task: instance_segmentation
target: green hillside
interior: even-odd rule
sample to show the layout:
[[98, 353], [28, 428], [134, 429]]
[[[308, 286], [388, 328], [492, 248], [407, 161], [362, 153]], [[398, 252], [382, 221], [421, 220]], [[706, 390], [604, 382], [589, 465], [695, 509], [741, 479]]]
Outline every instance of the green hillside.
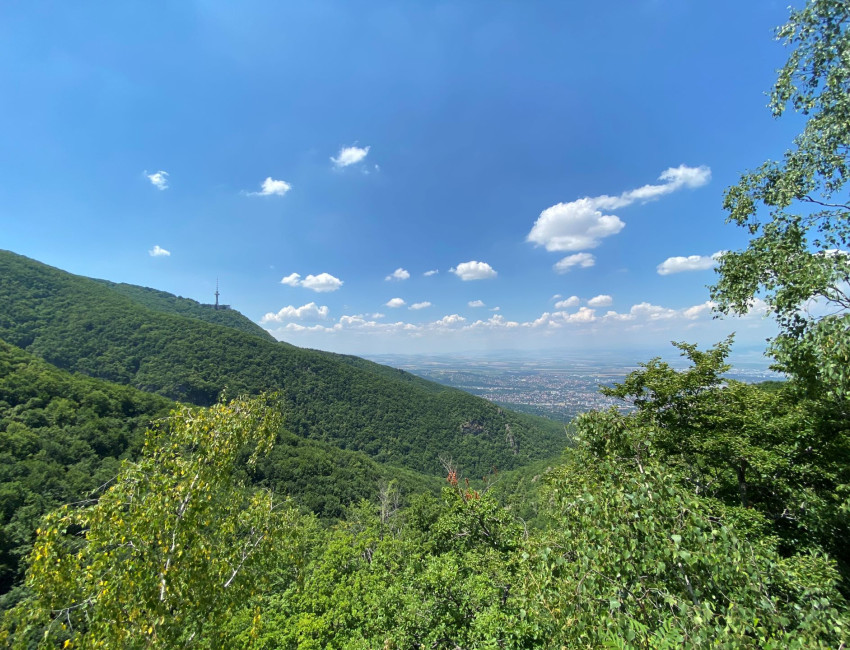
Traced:
[[166, 416], [174, 404], [163, 397], [142, 392], [132, 388], [63, 372], [0, 340], [0, 594], [5, 594], [21, 577], [21, 560], [29, 551], [37, 524], [43, 514], [62, 504], [78, 501], [116, 476], [120, 466], [120, 460], [137, 456], [140, 449], [141, 434], [153, 419]]
[[268, 332], [236, 310], [230, 309], [215, 309], [210, 305], [201, 304], [194, 300], [177, 296], [160, 290], [122, 283], [115, 283], [104, 280], [97, 280], [113, 290], [152, 310], [164, 313], [185, 316], [211, 323], [222, 325], [257, 336], [269, 341], [275, 340]]
[[563, 427], [550, 421], [505, 410], [482, 399], [416, 378], [409, 374], [353, 358], [284, 345], [232, 327], [169, 312], [167, 298], [141, 290], [116, 289], [114, 285], [76, 276], [9, 252], [0, 252], [0, 337], [58, 367], [128, 385], [175, 399], [202, 405], [214, 403], [225, 386], [229, 395], [279, 390], [287, 428], [299, 436], [327, 442], [346, 449], [363, 451], [378, 461], [429, 473], [441, 473], [440, 455], [449, 455], [471, 475], [482, 475], [494, 467], [509, 469], [558, 453], [567, 442]]
[[[47, 512], [63, 504], [80, 501], [116, 476], [122, 459], [136, 459], [139, 454], [143, 432], [153, 420], [165, 417], [175, 404], [168, 399], [125, 386], [62, 371], [0, 340], [0, 595], [5, 594], [21, 580], [21, 558], [29, 552], [39, 519]], [[249, 477], [253, 482], [293, 498], [305, 510], [327, 520], [343, 517], [345, 507], [364, 499], [375, 500], [381, 487], [393, 483], [404, 497], [414, 492], [437, 492], [443, 480], [404, 469], [381, 465], [359, 452], [340, 450], [326, 443], [304, 439], [282, 429], [272, 450]]]

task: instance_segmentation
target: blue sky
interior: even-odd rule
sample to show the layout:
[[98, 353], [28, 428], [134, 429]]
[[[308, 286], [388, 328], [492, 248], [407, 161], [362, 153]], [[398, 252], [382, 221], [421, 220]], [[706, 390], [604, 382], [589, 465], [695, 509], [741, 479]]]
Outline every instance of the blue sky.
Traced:
[[794, 117], [772, 121], [765, 97], [786, 54], [772, 32], [787, 17], [786, 0], [622, 0], [605, 3], [527, 2], [247, 2], [5, 3], [0, 9], [0, 124], [0, 246], [78, 274], [155, 287], [204, 302], [212, 301], [218, 276], [223, 299], [282, 339], [299, 345], [352, 353], [634, 347], [676, 340], [714, 342], [734, 330], [743, 344], [763, 341], [772, 328], [758, 311], [744, 319], [712, 321], [706, 286], [713, 281], [712, 254], [744, 246], [746, 233], [723, 222], [722, 193], [744, 171], [782, 153], [801, 124]]

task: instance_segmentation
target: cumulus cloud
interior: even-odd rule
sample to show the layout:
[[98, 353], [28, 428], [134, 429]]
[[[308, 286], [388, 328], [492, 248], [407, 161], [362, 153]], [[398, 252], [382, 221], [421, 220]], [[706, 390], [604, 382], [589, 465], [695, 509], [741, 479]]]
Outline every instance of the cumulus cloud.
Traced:
[[299, 273], [293, 273], [281, 279], [281, 283], [289, 286], [296, 287], [300, 286], [317, 292], [330, 292], [338, 290], [345, 282], [327, 273], [321, 273], [317, 275], [308, 275], [302, 279]]
[[613, 302], [612, 296], [604, 294], [598, 295], [588, 300], [588, 305], [592, 307], [601, 307], [610, 306]]
[[428, 301], [422, 301], [424, 302], [420, 302], [412, 304], [409, 308], [409, 309], [414, 310], [419, 310], [433, 306], [432, 305], [432, 303]]
[[463, 330], [477, 330], [481, 329], [492, 330], [511, 330], [521, 326], [520, 322], [507, 320], [502, 316], [497, 314], [492, 316], [487, 320], [478, 320], [468, 325], [464, 326]]
[[330, 159], [336, 167], [340, 168], [349, 166], [357, 163], [363, 160], [368, 154], [370, 147], [368, 146], [362, 148], [355, 146], [347, 147], [343, 146], [336, 157], [331, 157]]
[[410, 273], [405, 269], [400, 267], [395, 270], [392, 274], [386, 276], [385, 280], [388, 281], [396, 280], [401, 281], [409, 279]]
[[146, 169], [144, 173], [153, 186], [160, 190], [164, 190], [168, 188], [168, 172], [162, 170], [149, 174], [148, 174]]
[[468, 301], [468, 306], [472, 308], [477, 308], [484, 307], [485, 303], [483, 301], [479, 300]]
[[403, 306], [407, 303], [401, 298], [396, 297], [389, 300], [385, 305], [386, 306], [392, 308], [398, 308]]
[[690, 320], [694, 320], [710, 312], [715, 307], [715, 303], [711, 301], [705, 301], [707, 302], [684, 309], [682, 313], [685, 318]]
[[681, 315], [677, 310], [656, 305], [647, 302], [644, 302], [633, 305], [627, 313], [618, 313], [614, 311], [609, 311], [604, 317], [609, 320], [624, 321], [638, 320], [653, 321], [671, 319]]
[[328, 306], [318, 306], [315, 302], [311, 302], [300, 307], [288, 306], [283, 307], [276, 313], [270, 312], [264, 315], [260, 322], [261, 324], [276, 323], [282, 323], [294, 320], [314, 320], [327, 318], [329, 311]]
[[148, 251], [149, 255], [153, 257], [157, 257], [170, 256], [171, 252], [163, 248], [156, 244], [153, 248]]
[[461, 280], [466, 281], [488, 279], [497, 277], [497, 273], [487, 262], [470, 261], [458, 264], [456, 268], [451, 268], [450, 272], [458, 276]]
[[567, 316], [567, 322], [580, 323], [592, 322], [596, 319], [595, 314], [595, 310], [587, 307], [581, 307], [578, 311]]
[[597, 205], [593, 199], [585, 198], [569, 203], [559, 203], [543, 211], [526, 239], [538, 245], [544, 245], [548, 251], [576, 251], [598, 246], [601, 239], [618, 233], [626, 226], [616, 215], [605, 215], [597, 209]]
[[323, 273], [316, 275], [308, 275], [301, 283], [302, 287], [318, 292], [330, 292], [338, 290], [342, 286], [343, 281], [327, 273]]
[[554, 270], [559, 273], [567, 273], [573, 266], [578, 266], [582, 268], [588, 268], [594, 266], [595, 262], [595, 257], [589, 253], [578, 253], [563, 258], [553, 266]]
[[548, 251], [576, 251], [597, 247], [603, 238], [618, 234], [626, 224], [616, 215], [603, 212], [619, 209], [639, 201], [643, 202], [650, 201], [683, 188], [697, 188], [709, 182], [711, 175], [710, 169], [704, 166], [693, 167], [681, 166], [663, 171], [659, 178], [662, 183], [645, 185], [616, 196], [603, 195], [595, 197], [585, 197], [566, 203], [559, 203], [543, 210], [526, 238], [528, 242], [545, 246]]
[[556, 302], [554, 306], [557, 309], [565, 309], [575, 307], [580, 304], [580, 300], [578, 296], [570, 296], [569, 298]]
[[[524, 331], [528, 334], [549, 336], [562, 334], [568, 336], [577, 333], [614, 336], [626, 331], [675, 331], [711, 322], [712, 303], [707, 301], [701, 304], [675, 309], [644, 302], [632, 305], [628, 311], [621, 313], [611, 310], [602, 314], [591, 306], [581, 306], [574, 313], [561, 310], [543, 313], [537, 318], [522, 322], [510, 320], [499, 314], [493, 314], [490, 318], [470, 321], [457, 314], [450, 314], [431, 322], [412, 323], [399, 320], [391, 322], [379, 321], [381, 314], [342, 315], [336, 322], [311, 324], [302, 322], [308, 319], [322, 320], [325, 309], [312, 303], [299, 307], [285, 307], [280, 312], [267, 314], [262, 321], [266, 324], [279, 324], [273, 331], [277, 336], [323, 334], [334, 335], [350, 332], [359, 336], [409, 336], [411, 340], [434, 336], [460, 337], [470, 334], [483, 333], [503, 334]], [[767, 306], [757, 298], [752, 305], [752, 313], [762, 315]], [[397, 298], [394, 306], [405, 306], [404, 300]], [[572, 299], [563, 300], [572, 306], [577, 306]]]
[[456, 326], [462, 324], [466, 322], [465, 318], [457, 314], [445, 315], [442, 319], [441, 319], [432, 323], [432, 325], [439, 328], [446, 327], [451, 327]]
[[657, 273], [661, 275], [667, 275], [681, 272], [707, 270], [714, 267], [724, 251], [719, 251], [710, 256], [690, 255], [692, 256], [678, 256], [670, 257], [657, 266]]
[[248, 192], [248, 196], [283, 196], [291, 189], [291, 185], [285, 181], [272, 179], [271, 177], [267, 177], [262, 183], [260, 192]]
[[435, 269], [427, 271], [422, 275], [425, 277], [430, 277], [439, 273], [439, 270]]

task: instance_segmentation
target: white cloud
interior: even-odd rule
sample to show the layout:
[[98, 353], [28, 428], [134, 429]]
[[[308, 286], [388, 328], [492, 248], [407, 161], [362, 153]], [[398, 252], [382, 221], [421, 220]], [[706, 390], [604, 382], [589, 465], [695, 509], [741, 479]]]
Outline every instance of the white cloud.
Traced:
[[283, 196], [291, 189], [291, 185], [285, 181], [272, 179], [271, 177], [268, 177], [263, 181], [260, 192], [248, 192], [248, 196]]
[[385, 305], [386, 306], [392, 308], [398, 308], [403, 306], [407, 303], [401, 298], [396, 297], [389, 300]]
[[656, 305], [646, 302], [642, 302], [631, 307], [628, 313], [621, 314], [611, 311], [606, 314], [606, 318], [617, 320], [637, 320], [653, 321], [671, 319], [679, 315], [677, 310]]
[[327, 273], [321, 273], [317, 275], [309, 275], [302, 280], [300, 274], [293, 273], [281, 279], [281, 283], [286, 285], [295, 287], [300, 286], [318, 292], [330, 292], [338, 290], [345, 282]]
[[685, 318], [690, 320], [694, 320], [705, 314], [710, 312], [715, 307], [715, 303], [711, 301], [705, 301], [707, 302], [684, 309], [682, 313]]
[[362, 148], [355, 146], [341, 148], [337, 157], [331, 157], [330, 160], [339, 168], [346, 167], [358, 163], [366, 157], [370, 148], [369, 146]]
[[465, 330], [475, 330], [479, 329], [498, 330], [511, 330], [520, 327], [520, 322], [506, 320], [503, 316], [497, 314], [492, 316], [487, 321], [478, 320], [464, 327]]
[[595, 258], [592, 254], [582, 252], [565, 257], [553, 266], [554, 270], [559, 273], [566, 273], [574, 266], [578, 266], [582, 268], [588, 268], [594, 266], [595, 262]]
[[310, 289], [316, 292], [330, 292], [338, 290], [342, 286], [343, 281], [327, 273], [322, 273], [317, 275], [308, 275], [300, 284], [305, 288]]
[[597, 208], [595, 199], [585, 198], [569, 203], [559, 203], [543, 211], [526, 239], [538, 245], [544, 245], [548, 251], [576, 251], [598, 246], [601, 239], [618, 233], [626, 226], [616, 215], [604, 215]]
[[707, 270], [713, 268], [723, 253], [723, 251], [719, 251], [710, 256], [691, 255], [686, 257], [682, 256], [678, 256], [670, 257], [657, 266], [657, 273], [661, 275], [665, 275], [689, 271]]
[[479, 300], [468, 301], [468, 306], [472, 308], [477, 308], [484, 307], [485, 303], [483, 301]]
[[663, 172], [659, 178], [667, 183], [664, 187], [665, 189], [664, 193], [672, 192], [681, 187], [685, 187], [692, 189], [703, 186], [710, 182], [711, 178], [711, 170], [708, 166], [690, 167], [681, 164], [678, 168], [669, 168]]
[[562, 309], [571, 308], [580, 305], [580, 299], [576, 296], [572, 296], [568, 298], [555, 303], [555, 309]]
[[385, 280], [388, 281], [397, 280], [401, 281], [409, 279], [410, 273], [405, 269], [400, 267], [395, 270], [392, 274], [386, 276]]
[[496, 306], [492, 308], [489, 310], [492, 312], [497, 312], [501, 310], [501, 308], [500, 306]]
[[418, 310], [430, 307], [432, 306], [432, 303], [428, 301], [422, 301], [424, 302], [420, 302], [412, 304], [409, 308], [409, 309], [414, 310]]
[[164, 190], [168, 188], [168, 172], [163, 171], [161, 170], [149, 175], [145, 169], [144, 173], [153, 186], [160, 190]]
[[261, 324], [276, 323], [282, 323], [293, 320], [304, 320], [309, 319], [314, 320], [327, 318], [329, 311], [328, 306], [318, 306], [315, 302], [311, 302], [300, 307], [288, 306], [283, 307], [276, 313], [270, 312], [264, 315], [260, 322]]
[[644, 186], [615, 196], [603, 195], [595, 197], [585, 197], [566, 203], [559, 203], [543, 210], [526, 238], [528, 242], [545, 246], [548, 251], [577, 251], [598, 246], [603, 238], [618, 234], [626, 225], [617, 215], [602, 213], [624, 207], [638, 201], [646, 202], [685, 187], [690, 188], [700, 187], [708, 182], [711, 176], [710, 169], [704, 166], [694, 167], [681, 166], [663, 171], [659, 178], [664, 183]]
[[159, 245], [155, 245], [153, 248], [148, 251], [150, 256], [155, 257], [170, 256], [171, 252], [165, 249], [160, 247]]
[[601, 307], [610, 306], [613, 302], [612, 296], [604, 294], [598, 295], [588, 300], [588, 305], [592, 307]]
[[440, 327], [450, 327], [462, 324], [467, 321], [465, 318], [457, 314], [453, 314], [451, 315], [446, 315], [441, 319], [432, 323], [433, 326]]
[[435, 270], [430, 270], [425, 272], [423, 275], [425, 277], [429, 277], [435, 275], [439, 273], [439, 270], [433, 269]]
[[[282, 339], [299, 338], [301, 344], [347, 351], [344, 345], [373, 346], [376, 351], [385, 351], [391, 347], [403, 352], [412, 350], [425, 351], [448, 345], [460, 350], [490, 347], [496, 342], [533, 346], [545, 337], [550, 341], [559, 343], [603, 341], [600, 345], [608, 345], [614, 337], [622, 337], [626, 340], [653, 340], [658, 343], [681, 337], [683, 331], [698, 332], [701, 337], [710, 331], [717, 331], [710, 340], [716, 340], [723, 335], [723, 321], [713, 321], [710, 302], [675, 309], [644, 302], [633, 305], [624, 313], [581, 306], [575, 311], [549, 311], [527, 321], [512, 321], [499, 314], [492, 314], [488, 319], [468, 320], [458, 314], [450, 314], [431, 322], [379, 321], [380, 314], [343, 315], [336, 321], [312, 323], [297, 319], [299, 313], [308, 318], [319, 317], [324, 308], [313, 305], [285, 308], [278, 314], [268, 314], [264, 321], [274, 335]], [[759, 323], [769, 322], [761, 317], [766, 305], [757, 299], [752, 306], [753, 316], [746, 319], [749, 330], [756, 333], [760, 342], [763, 338]], [[292, 315], [293, 321], [285, 322]]]
[[633, 305], [627, 313], [619, 313], [615, 311], [610, 311], [605, 314], [604, 321], [637, 321], [648, 322], [679, 321], [685, 320], [692, 321], [709, 317], [715, 305], [711, 300], [700, 304], [680, 309], [673, 309], [645, 302]]
[[451, 268], [450, 271], [464, 281], [478, 280], [494, 278], [497, 276], [497, 272], [486, 262], [471, 261], [458, 264], [456, 268]]
[[581, 323], [591, 322], [595, 320], [595, 310], [587, 307], [581, 307], [578, 311], [573, 314], [571, 314], [567, 317], [568, 322]]

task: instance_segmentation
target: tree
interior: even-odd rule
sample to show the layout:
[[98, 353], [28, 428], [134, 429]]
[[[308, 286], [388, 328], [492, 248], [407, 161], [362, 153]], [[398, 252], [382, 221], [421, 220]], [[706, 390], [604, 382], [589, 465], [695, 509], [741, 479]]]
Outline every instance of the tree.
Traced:
[[778, 551], [775, 537], [763, 534], [759, 516], [748, 509], [726, 505], [694, 490], [681, 468], [670, 464], [654, 449], [655, 427], [639, 417], [626, 417], [613, 410], [586, 414], [577, 419], [578, 445], [568, 456], [567, 463], [548, 474], [545, 505], [553, 524], [529, 545], [522, 583], [528, 617], [554, 641], [545, 647], [711, 647], [822, 648], [843, 646], [847, 634], [846, 603], [838, 591], [839, 575], [833, 563], [820, 552], [802, 552], [786, 557]]
[[618, 415], [607, 437], [596, 436], [596, 448], [623, 448], [627, 456], [641, 457], [653, 454], [668, 467], [677, 470], [695, 494], [714, 498], [729, 506], [749, 508], [763, 514], [787, 555], [813, 548], [828, 551], [844, 568], [845, 578], [850, 561], [850, 548], [846, 498], [850, 484], [850, 437], [834, 424], [830, 409], [817, 401], [798, 396], [792, 383], [769, 390], [724, 378], [731, 338], [704, 352], [689, 344], [675, 344], [693, 365], [680, 372], [656, 358], [602, 393], [631, 400], [637, 411], [627, 416]]
[[223, 402], [206, 409], [177, 408], [162, 425], [148, 432], [142, 459], [136, 464], [127, 462], [114, 482], [95, 503], [67, 506], [44, 519], [31, 555], [27, 584], [33, 595], [7, 614], [0, 640], [23, 649], [37, 643], [49, 648], [64, 641], [66, 647], [180, 647], [193, 642], [203, 647], [225, 647], [219, 633], [230, 612], [248, 603], [270, 572], [270, 564], [288, 563], [297, 546], [299, 516], [289, 502], [277, 503], [271, 492], [247, 489], [235, 476], [235, 466], [246, 458], [248, 467], [272, 447], [280, 426], [280, 415], [264, 398]]
[[745, 250], [723, 254], [718, 268], [719, 278], [711, 293], [721, 313], [746, 313], [761, 296], [779, 324], [780, 332], [772, 341], [771, 352], [781, 368], [830, 397], [845, 401], [850, 393], [850, 250], [850, 200], [847, 183], [850, 178], [850, 5], [844, 0], [809, 0], [804, 8], [792, 11], [788, 23], [778, 29], [777, 37], [793, 48], [786, 64], [781, 68], [769, 102], [774, 116], [781, 117], [789, 107], [807, 117], [806, 126], [780, 161], [767, 161], [726, 191], [724, 205], [729, 214], [727, 221], [746, 228], [753, 237]]

